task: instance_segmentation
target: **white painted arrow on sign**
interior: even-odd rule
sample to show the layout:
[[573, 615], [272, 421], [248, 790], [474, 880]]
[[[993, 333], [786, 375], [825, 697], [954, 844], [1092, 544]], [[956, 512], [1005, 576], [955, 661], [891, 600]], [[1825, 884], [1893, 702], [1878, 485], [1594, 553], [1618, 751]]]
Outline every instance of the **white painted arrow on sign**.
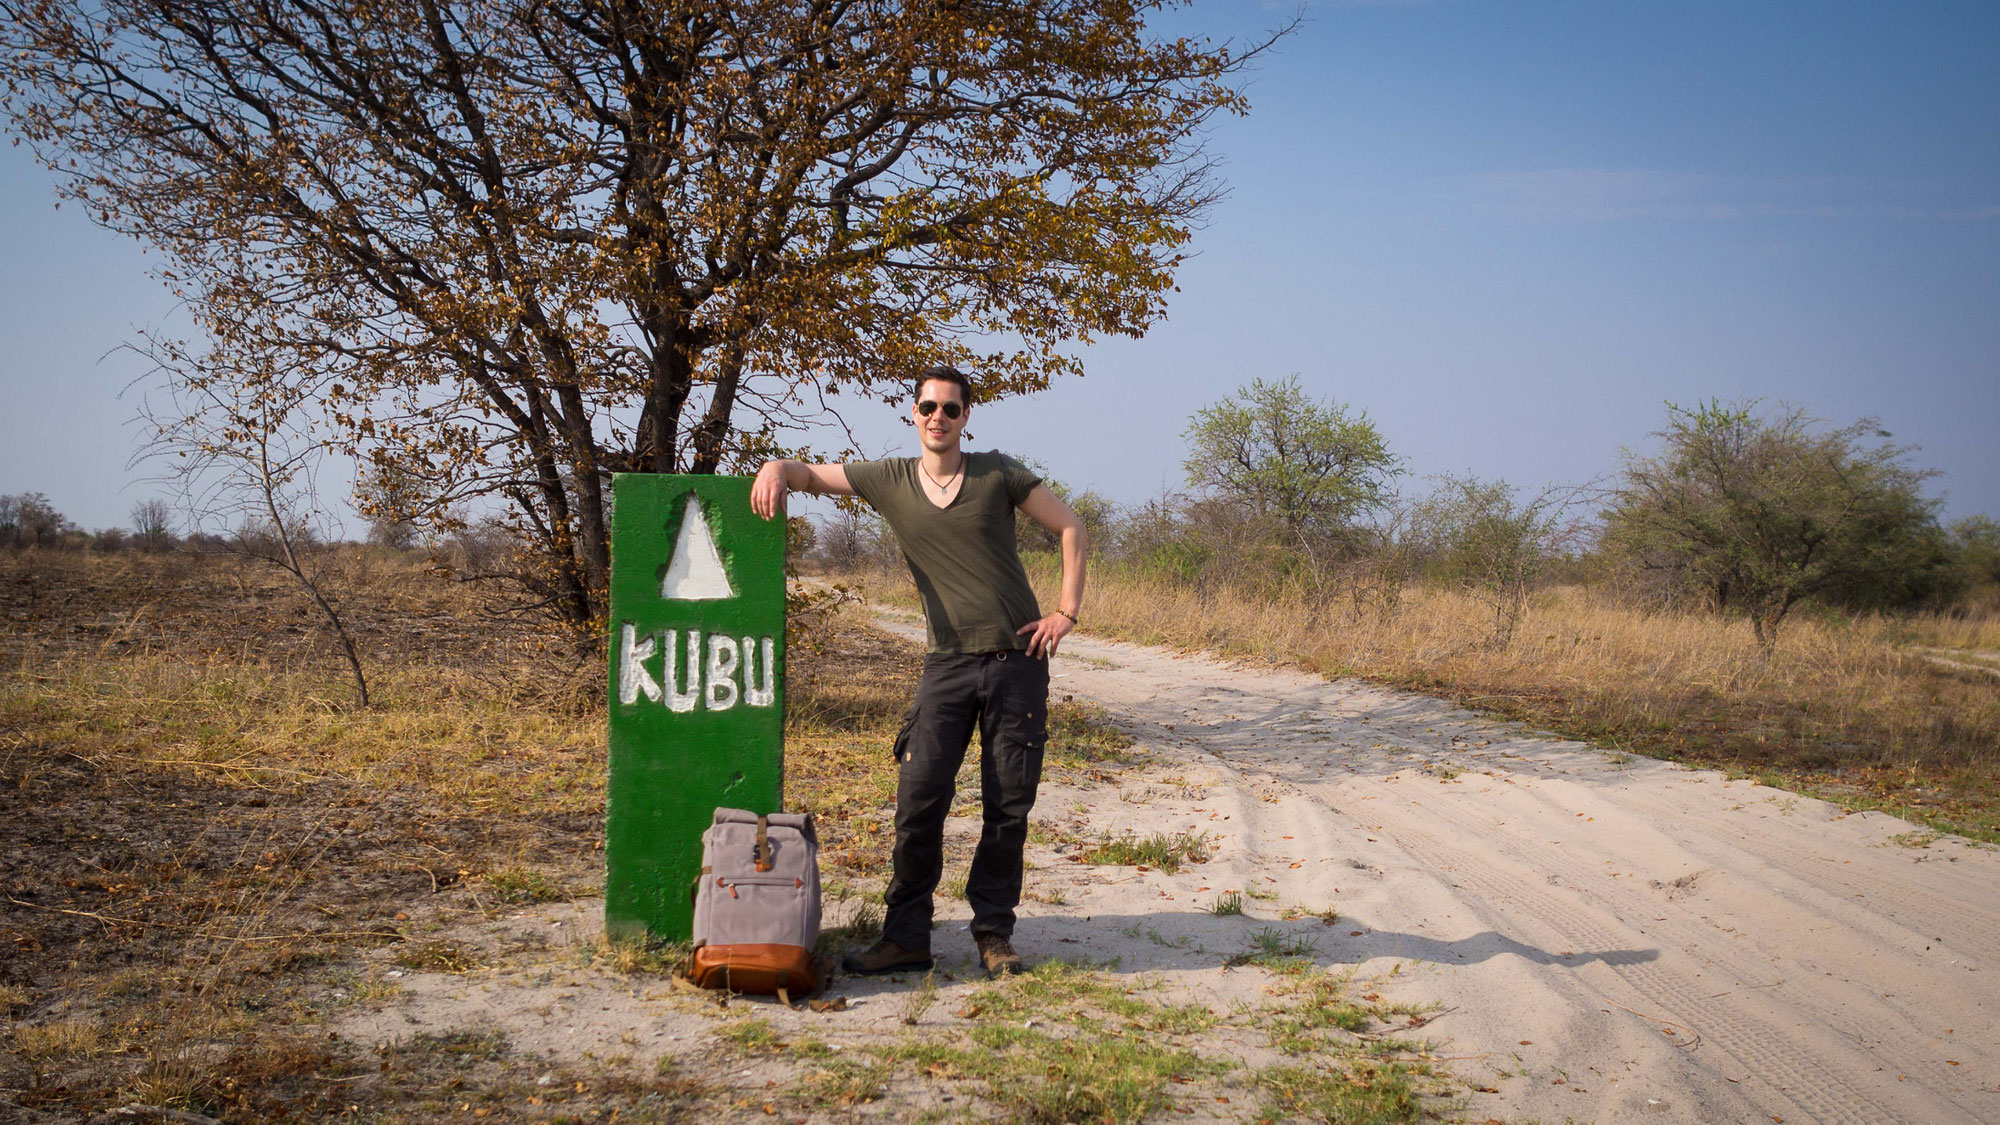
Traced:
[[662, 586], [662, 597], [672, 600], [715, 600], [733, 597], [733, 591], [698, 495], [690, 494], [671, 558]]

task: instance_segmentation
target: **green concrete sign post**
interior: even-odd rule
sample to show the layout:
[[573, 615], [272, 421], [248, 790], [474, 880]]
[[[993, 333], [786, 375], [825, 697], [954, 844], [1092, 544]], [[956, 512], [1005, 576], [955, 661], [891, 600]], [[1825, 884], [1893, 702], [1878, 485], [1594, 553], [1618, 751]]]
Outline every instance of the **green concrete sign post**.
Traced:
[[718, 806], [779, 812], [782, 788], [785, 523], [756, 518], [749, 505], [750, 477], [619, 474], [613, 483], [609, 666], [609, 765], [605, 906], [608, 935], [685, 940], [692, 935], [691, 887], [699, 871], [702, 835]]

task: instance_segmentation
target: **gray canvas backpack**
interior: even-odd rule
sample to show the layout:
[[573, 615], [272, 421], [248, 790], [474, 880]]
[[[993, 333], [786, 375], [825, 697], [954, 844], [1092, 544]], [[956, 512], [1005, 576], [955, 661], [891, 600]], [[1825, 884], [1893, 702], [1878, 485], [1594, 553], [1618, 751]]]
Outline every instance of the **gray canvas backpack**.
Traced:
[[756, 815], [745, 810], [720, 808], [703, 837], [703, 859], [694, 894], [693, 951], [687, 975], [695, 985], [743, 993], [774, 994], [789, 1005], [791, 995], [816, 992], [823, 976], [813, 954], [820, 933], [821, 897], [816, 835], [810, 813]]

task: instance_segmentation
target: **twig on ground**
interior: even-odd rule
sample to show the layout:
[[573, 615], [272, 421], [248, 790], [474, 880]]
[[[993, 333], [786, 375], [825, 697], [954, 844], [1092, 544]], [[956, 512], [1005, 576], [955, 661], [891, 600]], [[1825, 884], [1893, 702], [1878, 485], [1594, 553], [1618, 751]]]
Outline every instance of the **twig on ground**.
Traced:
[[1684, 1024], [1639, 1012], [1616, 1002], [1605, 999], [1605, 1003], [1643, 1019], [1658, 1023], [1668, 1028], [1677, 1028], [1689, 1035], [1688, 1040], [1676, 1043], [1680, 1047], [1691, 1048], [1697, 1046], [1701, 1041], [1701, 1036], [1698, 1030]]
[[168, 1107], [132, 1104], [108, 1111], [90, 1119], [89, 1125], [115, 1125], [120, 1122], [151, 1121], [175, 1122], [184, 1125], [222, 1125], [218, 1119], [192, 1112]]
[[264, 772], [293, 775], [307, 778], [314, 781], [324, 780], [325, 776], [303, 771], [272, 766], [254, 765], [243, 765], [236, 762], [214, 762], [186, 759], [141, 759], [137, 762], [147, 765], [183, 765], [200, 766], [218, 769], [234, 769], [249, 772]]
[[150, 927], [172, 929], [182, 929], [186, 928], [165, 923], [146, 920], [118, 918], [94, 912], [47, 906], [22, 900], [8, 896], [7, 901], [15, 905], [37, 910], [93, 919], [107, 925], [125, 925], [137, 927]]

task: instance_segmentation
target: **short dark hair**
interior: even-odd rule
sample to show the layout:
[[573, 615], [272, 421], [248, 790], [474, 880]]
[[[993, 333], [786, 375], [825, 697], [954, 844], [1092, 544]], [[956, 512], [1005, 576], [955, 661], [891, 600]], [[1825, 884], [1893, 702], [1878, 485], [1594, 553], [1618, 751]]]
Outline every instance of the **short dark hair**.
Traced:
[[956, 385], [961, 391], [961, 400], [968, 409], [973, 401], [972, 387], [969, 378], [961, 371], [948, 365], [936, 365], [920, 371], [913, 382], [913, 398], [920, 399], [923, 385], [930, 381], [945, 381]]

